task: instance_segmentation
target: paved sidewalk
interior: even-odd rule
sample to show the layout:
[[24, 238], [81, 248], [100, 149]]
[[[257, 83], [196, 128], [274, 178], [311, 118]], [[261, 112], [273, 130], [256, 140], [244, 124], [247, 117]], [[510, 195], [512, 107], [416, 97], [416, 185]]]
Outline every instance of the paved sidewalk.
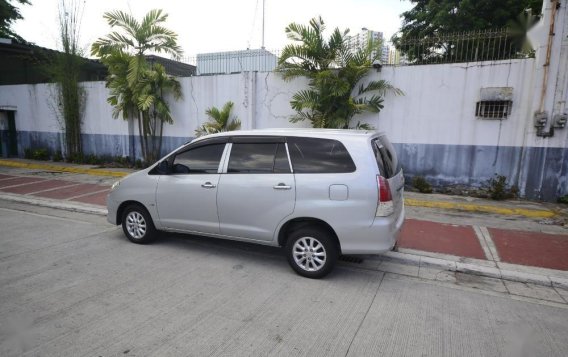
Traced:
[[[494, 201], [465, 197], [438, 195], [428, 195], [406, 192], [407, 217], [399, 242], [399, 252], [386, 255], [395, 261], [419, 265], [425, 259], [431, 259], [428, 264], [449, 270], [467, 272], [519, 281], [527, 280], [544, 285], [559, 285], [568, 287], [568, 228], [560, 225], [568, 216], [568, 207], [554, 204], [522, 201]], [[132, 171], [121, 169], [100, 169], [95, 166], [46, 163], [28, 160], [0, 160], [0, 198], [43, 206], [100, 214], [105, 214], [105, 199], [113, 182]]]

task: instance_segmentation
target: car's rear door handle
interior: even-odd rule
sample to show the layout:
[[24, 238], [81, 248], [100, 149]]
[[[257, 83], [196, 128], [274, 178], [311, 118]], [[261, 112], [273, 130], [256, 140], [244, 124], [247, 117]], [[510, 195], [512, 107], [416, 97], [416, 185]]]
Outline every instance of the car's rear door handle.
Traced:
[[215, 188], [216, 186], [217, 185], [213, 185], [211, 182], [207, 182], [203, 184], [202, 183], [201, 187], [206, 188]]
[[284, 184], [285, 183], [280, 183], [277, 185], [273, 186], [274, 189], [281, 190], [290, 190], [291, 188], [292, 187]]

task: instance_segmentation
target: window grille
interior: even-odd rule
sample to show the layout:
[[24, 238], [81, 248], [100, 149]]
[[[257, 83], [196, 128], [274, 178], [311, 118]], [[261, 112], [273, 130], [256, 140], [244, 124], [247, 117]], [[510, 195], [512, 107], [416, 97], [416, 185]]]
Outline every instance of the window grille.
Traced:
[[508, 100], [503, 101], [495, 100], [477, 101], [476, 108], [476, 116], [480, 118], [489, 119], [502, 119], [506, 118], [510, 115], [512, 107], [512, 101]]

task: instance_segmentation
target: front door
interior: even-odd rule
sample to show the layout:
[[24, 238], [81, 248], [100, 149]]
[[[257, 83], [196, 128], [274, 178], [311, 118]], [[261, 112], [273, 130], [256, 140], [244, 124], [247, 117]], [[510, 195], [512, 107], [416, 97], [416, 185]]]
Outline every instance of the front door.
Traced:
[[295, 204], [295, 184], [284, 142], [265, 142], [261, 139], [257, 142], [247, 142], [239, 143], [237, 137], [231, 145], [229, 160], [226, 173], [221, 175], [217, 200], [221, 234], [229, 236], [268, 241], [272, 240], [276, 229], [280, 222], [293, 212]]
[[224, 143], [215, 143], [191, 148], [175, 155], [171, 165], [172, 169], [170, 174], [161, 176], [159, 180], [156, 195], [157, 208], [160, 222], [163, 227], [171, 229], [215, 234], [219, 234], [219, 223], [216, 200], [220, 174], [218, 172], [221, 159], [225, 145]]
[[8, 140], [7, 151], [8, 157], [14, 157], [18, 156], [18, 152], [17, 135], [15, 119], [15, 111], [7, 111], [8, 123]]

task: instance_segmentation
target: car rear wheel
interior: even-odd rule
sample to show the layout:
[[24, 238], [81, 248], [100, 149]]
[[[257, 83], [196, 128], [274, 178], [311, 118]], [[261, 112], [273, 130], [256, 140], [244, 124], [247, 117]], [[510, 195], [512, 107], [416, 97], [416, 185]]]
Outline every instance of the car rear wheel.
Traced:
[[126, 208], [123, 214], [122, 221], [122, 225], [124, 233], [131, 242], [139, 244], [145, 244], [150, 242], [156, 237], [156, 230], [149, 214], [146, 209], [138, 205], [131, 205]]
[[291, 266], [299, 275], [310, 278], [321, 278], [327, 275], [333, 268], [336, 262], [338, 254], [338, 250], [334, 241], [330, 238], [329, 233], [323, 230], [315, 228], [302, 228], [291, 233], [287, 241], [286, 248], [288, 261]]

